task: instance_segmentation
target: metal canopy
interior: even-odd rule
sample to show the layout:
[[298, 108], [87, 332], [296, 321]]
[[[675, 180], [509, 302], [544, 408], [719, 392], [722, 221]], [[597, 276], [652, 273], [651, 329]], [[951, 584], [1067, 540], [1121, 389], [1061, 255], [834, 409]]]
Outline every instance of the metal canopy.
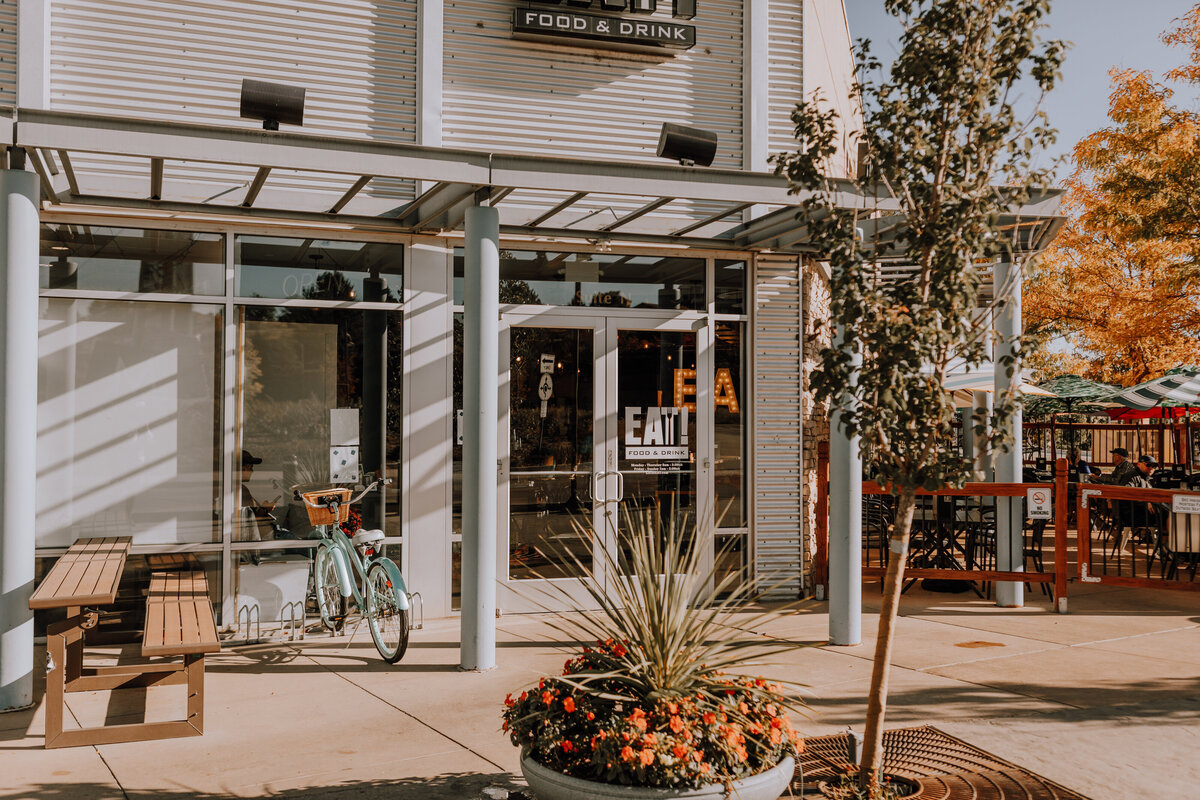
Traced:
[[[481, 201], [501, 208], [501, 233], [558, 239], [682, 245], [744, 251], [807, 252], [806, 217], [783, 177], [759, 172], [484, 152], [239, 127], [225, 127], [32, 109], [0, 112], [15, 124], [0, 127], [12, 137], [2, 143], [25, 149], [40, 178], [48, 208], [64, 211], [88, 206], [256, 217], [309, 223], [336, 221], [412, 234], [461, 230], [467, 208]], [[1022, 226], [1021, 248], [1033, 252], [1046, 246], [1062, 222], [1057, 215], [1060, 192], [1052, 192], [1014, 212], [1007, 223]], [[891, 198], [856, 195], [846, 183], [835, 200], [843, 207], [869, 210], [882, 215], [868, 223], [868, 235], [891, 236], [904, 224]], [[228, 177], [245, 172], [246, 180], [210, 197], [190, 197], [179, 191], [182, 181], [202, 182], [206, 174]], [[135, 181], [125, 168], [123, 181], [92, 174], [82, 165], [105, 160], [134, 160], [149, 170], [144, 181]], [[273, 182], [283, 175], [304, 176], [323, 191], [279, 191], [269, 198]], [[579, 204], [617, 198], [609, 214], [578, 212]], [[410, 201], [394, 190], [399, 181], [409, 182]], [[291, 198], [303, 198], [312, 207], [305, 209]], [[172, 172], [188, 174], [172, 182]]]

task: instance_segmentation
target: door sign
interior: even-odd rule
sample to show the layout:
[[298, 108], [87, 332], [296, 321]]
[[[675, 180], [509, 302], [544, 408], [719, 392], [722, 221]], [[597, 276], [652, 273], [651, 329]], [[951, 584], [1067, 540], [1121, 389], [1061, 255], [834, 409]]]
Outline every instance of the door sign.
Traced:
[[691, 446], [688, 432], [689, 414], [687, 407], [626, 407], [624, 411], [625, 431], [624, 440], [626, 460], [657, 463], [645, 463], [635, 466], [638, 471], [675, 472], [691, 460]]

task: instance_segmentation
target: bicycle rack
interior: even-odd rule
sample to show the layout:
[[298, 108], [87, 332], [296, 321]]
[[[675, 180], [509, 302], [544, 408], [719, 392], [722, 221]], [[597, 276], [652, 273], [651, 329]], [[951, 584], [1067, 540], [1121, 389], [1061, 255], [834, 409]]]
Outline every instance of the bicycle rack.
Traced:
[[[237, 628], [240, 632], [242, 629], [243, 611], [245, 619], [245, 640], [247, 644], [260, 642], [262, 639], [261, 628], [260, 609], [257, 603], [239, 606], [237, 617]], [[256, 635], [251, 636], [252, 628]]]
[[304, 601], [291, 601], [282, 606], [280, 612], [281, 631], [287, 631], [288, 637], [287, 641], [304, 640], [305, 636], [305, 624], [306, 618]]
[[[409, 616], [409, 630], [418, 630], [423, 629], [423, 600], [419, 592], [412, 592], [407, 594], [412, 612]], [[419, 616], [417, 611], [419, 607]]]
[[[286, 641], [290, 642], [305, 639], [305, 619], [304, 604], [295, 600], [281, 606], [279, 624], [280, 622], [279, 635], [286, 634]], [[245, 643], [249, 644], [267, 641], [262, 632], [261, 610], [258, 603], [241, 605], [238, 610], [237, 623], [237, 632], [245, 632]]]

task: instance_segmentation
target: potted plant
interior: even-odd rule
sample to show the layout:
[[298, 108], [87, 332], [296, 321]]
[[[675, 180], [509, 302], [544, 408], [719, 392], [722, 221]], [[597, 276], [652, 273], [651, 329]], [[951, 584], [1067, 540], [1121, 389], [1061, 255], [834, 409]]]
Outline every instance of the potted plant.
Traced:
[[740, 616], [759, 588], [738, 574], [718, 575], [715, 566], [706, 570], [693, 528], [672, 524], [659, 531], [655, 512], [625, 508], [620, 556], [600, 554], [601, 565], [609, 575], [621, 575], [606, 592], [587, 564], [572, 559], [585, 578], [591, 611], [570, 603], [577, 613], [548, 619], [548, 623], [571, 640], [594, 641], [567, 660], [560, 675], [543, 677], [537, 685], [505, 699], [503, 728], [522, 751], [522, 771], [538, 800], [586, 800], [590, 798], [721, 798], [731, 793], [742, 800], [776, 800], [790, 782], [801, 743], [788, 712], [803, 712], [804, 704], [784, 683], [744, 674], [753, 659], [801, 647], [799, 643], [765, 638], [747, 631], [773, 611]]

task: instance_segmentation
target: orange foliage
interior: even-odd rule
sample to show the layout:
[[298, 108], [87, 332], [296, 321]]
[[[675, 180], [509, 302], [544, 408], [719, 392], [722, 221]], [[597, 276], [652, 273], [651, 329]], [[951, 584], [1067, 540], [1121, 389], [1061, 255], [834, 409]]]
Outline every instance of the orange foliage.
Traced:
[[[1200, 362], [1200, 162], [1200, 115], [1172, 105], [1173, 91], [1144, 72], [1113, 71], [1109, 116], [1114, 124], [1083, 139], [1074, 149], [1076, 171], [1066, 183], [1068, 223], [1052, 247], [1034, 267], [1024, 298], [1027, 329], [1044, 337], [1063, 336], [1087, 362], [1085, 377], [1128, 385], [1158, 375], [1172, 366]], [[1198, 3], [1162, 40], [1187, 49], [1190, 62], [1168, 73], [1167, 78], [1200, 84], [1200, 7]], [[1065, 366], [1071, 358], [1043, 354], [1049, 372], [1057, 361]]]

